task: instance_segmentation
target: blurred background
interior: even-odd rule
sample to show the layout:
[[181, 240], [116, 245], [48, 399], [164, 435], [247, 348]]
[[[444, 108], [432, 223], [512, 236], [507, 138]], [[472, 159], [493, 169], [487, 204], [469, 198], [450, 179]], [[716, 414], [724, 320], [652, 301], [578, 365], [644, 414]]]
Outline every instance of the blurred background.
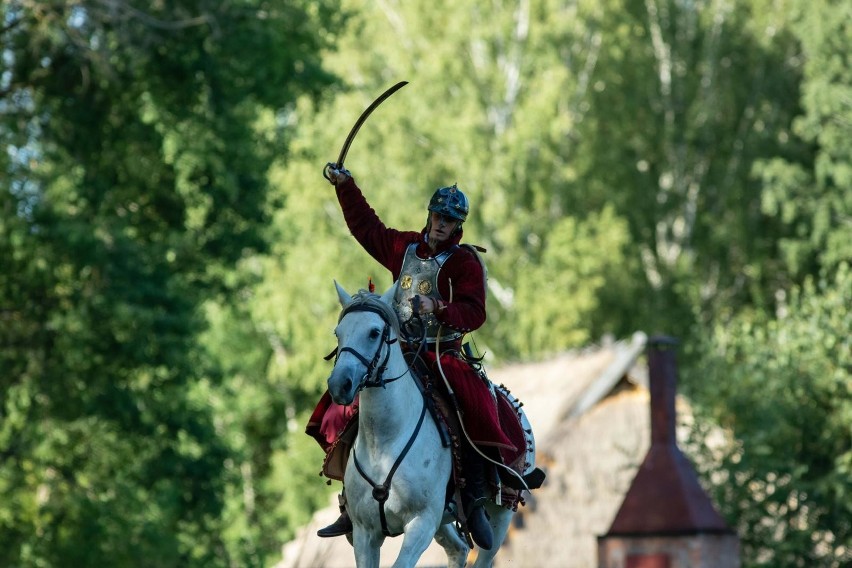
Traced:
[[848, 564], [852, 537], [852, 179], [852, 4], [847, 0], [471, 0], [467, 2], [376, 0], [4, 0], [0, 10], [0, 566], [161, 566], [250, 567], [274, 565], [286, 543], [335, 492], [318, 475], [323, 452], [302, 430], [324, 387], [338, 309], [332, 279], [355, 291], [372, 277], [381, 292], [391, 279], [351, 238], [321, 167], [334, 159], [356, 116], [385, 88], [403, 79], [411, 83], [378, 108], [356, 139], [345, 163], [387, 225], [418, 231], [425, 223], [427, 202], [435, 188], [458, 183], [473, 203], [463, 240], [485, 247], [489, 276], [488, 323], [473, 336], [489, 367], [537, 361], [642, 331], [679, 337], [680, 390], [695, 412], [696, 428], [722, 429], [728, 442], [719, 447], [686, 445], [713, 500], [741, 538], [743, 567], [837, 567]]

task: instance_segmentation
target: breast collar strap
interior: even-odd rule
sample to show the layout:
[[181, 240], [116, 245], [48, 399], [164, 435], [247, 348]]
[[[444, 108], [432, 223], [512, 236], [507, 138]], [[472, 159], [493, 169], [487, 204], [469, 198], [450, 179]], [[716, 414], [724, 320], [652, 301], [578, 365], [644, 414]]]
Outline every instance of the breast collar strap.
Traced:
[[[410, 366], [400, 375], [391, 379], [384, 379], [383, 375], [390, 357], [390, 345], [396, 342], [397, 338], [389, 339], [391, 327], [384, 312], [376, 307], [365, 304], [361, 304], [347, 307], [341, 317], [350, 311], [369, 311], [380, 315], [385, 324], [383, 329], [381, 342], [371, 361], [367, 361], [365, 357], [355, 350], [347, 346], [338, 351], [337, 357], [344, 352], [350, 352], [366, 367], [365, 380], [361, 385], [358, 390], [371, 387], [384, 387], [387, 383], [392, 382], [409, 373]], [[372, 495], [379, 504], [379, 510], [383, 535], [393, 537], [403, 533], [391, 533], [388, 527], [385, 512], [385, 503], [388, 498], [392, 479], [396, 471], [411, 448], [419, 433], [423, 424], [427, 408], [424, 394], [423, 405], [417, 424], [406, 445], [391, 468], [383, 484], [376, 484], [365, 472], [358, 459], [354, 447], [352, 451], [353, 461], [359, 473], [373, 488]], [[384, 344], [388, 346], [383, 362], [378, 368], [376, 367]], [[374, 372], [376, 377], [369, 378]]]
[[379, 505], [379, 513], [382, 529], [382, 533], [386, 536], [393, 537], [398, 536], [403, 533], [391, 533], [388, 527], [385, 511], [385, 503], [389, 497], [391, 482], [394, 474], [411, 448], [419, 433], [423, 424], [427, 408], [424, 394], [424, 402], [418, 422], [407, 443], [390, 470], [383, 484], [378, 484], [367, 475], [360, 463], [353, 447], [352, 454], [353, 460], [357, 470], [365, 481], [369, 483], [373, 489], [372, 495]]

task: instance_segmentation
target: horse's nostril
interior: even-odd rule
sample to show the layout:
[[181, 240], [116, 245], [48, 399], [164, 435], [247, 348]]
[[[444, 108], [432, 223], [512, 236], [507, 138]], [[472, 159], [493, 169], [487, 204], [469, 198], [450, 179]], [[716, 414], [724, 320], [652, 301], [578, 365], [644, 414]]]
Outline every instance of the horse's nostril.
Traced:
[[342, 385], [343, 389], [341, 389], [345, 392], [349, 392], [352, 387], [352, 383], [351, 379], [346, 379], [343, 383]]

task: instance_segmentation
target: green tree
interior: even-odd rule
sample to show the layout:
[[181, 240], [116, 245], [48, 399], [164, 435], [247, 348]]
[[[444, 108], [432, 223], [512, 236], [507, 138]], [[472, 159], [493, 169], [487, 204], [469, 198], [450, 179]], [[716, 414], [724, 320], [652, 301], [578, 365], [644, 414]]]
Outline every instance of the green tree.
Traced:
[[798, 110], [798, 85], [801, 75], [801, 51], [790, 30], [789, 2], [709, 2], [687, 3], [653, 0], [642, 2], [612, 2], [589, 14], [589, 25], [602, 29], [603, 39], [588, 94], [589, 113], [579, 126], [578, 187], [606, 198], [629, 223], [631, 242], [628, 255], [641, 261], [640, 270], [631, 275], [640, 282], [644, 309], [634, 310], [641, 327], [689, 338], [693, 322], [708, 324], [745, 306], [769, 309], [774, 299], [767, 291], [785, 278], [776, 261], [776, 242], [782, 231], [778, 223], [761, 211], [761, 183], [754, 171], [757, 161], [778, 156], [806, 157], [808, 147], [791, 136], [790, 125]]
[[802, 115], [795, 120], [791, 134], [813, 149], [804, 159], [794, 160], [786, 156], [781, 156], [755, 164], [762, 183], [762, 211], [785, 228], [778, 245], [778, 259], [792, 282], [798, 282], [825, 269], [831, 270], [841, 262], [852, 257], [852, 144], [848, 135], [852, 116], [852, 75], [847, 45], [852, 38], [852, 28], [849, 23], [852, 9], [848, 2], [821, 1], [799, 3], [793, 29], [801, 44], [805, 63], [801, 92]]
[[702, 414], [713, 423], [722, 426], [731, 436], [720, 457], [705, 461], [706, 476], [712, 480], [715, 499], [738, 532], [742, 541], [744, 567], [773, 565], [781, 568], [807, 566], [838, 567], [847, 565], [852, 553], [852, 432], [852, 342], [848, 333], [852, 325], [852, 273], [846, 263], [839, 265], [836, 277], [816, 282], [809, 279], [783, 302], [778, 317], [770, 318], [741, 314], [730, 325], [718, 326], [709, 339], [706, 354], [694, 371], [694, 397], [701, 401]]
[[224, 500], [240, 492], [242, 454], [213, 412], [210, 390], [227, 391], [217, 353], [206, 351], [198, 339], [205, 328], [205, 303], [240, 301], [231, 294], [251, 275], [234, 272], [237, 261], [267, 247], [265, 226], [269, 219], [268, 166], [286, 148], [286, 109], [299, 93], [315, 92], [330, 81], [317, 56], [324, 45], [321, 27], [334, 19], [327, 4], [308, 2], [63, 2], [12, 1], [3, 3], [0, 20], [3, 56], [0, 77], [0, 136], [3, 142], [0, 201], [0, 408], [0, 564], [21, 566], [258, 565], [262, 558], [251, 547], [252, 532], [227, 525]]
[[771, 301], [771, 310], [741, 309], [727, 326], [723, 317], [703, 344], [705, 354], [691, 372], [693, 397], [711, 420], [725, 427], [730, 439], [721, 463], [708, 459], [717, 499], [744, 539], [744, 566], [846, 566], [852, 556], [852, 499], [852, 405], [852, 345], [849, 340], [852, 288], [848, 262], [852, 208], [852, 148], [846, 132], [852, 119], [852, 81], [847, 44], [852, 37], [852, 8], [845, 2], [801, 2], [789, 18], [790, 28], [800, 43], [803, 73], [800, 87], [801, 113], [783, 133], [809, 149], [803, 154], [768, 157], [753, 164], [754, 176], [760, 183], [761, 212], [777, 227], [778, 243], [767, 260], [776, 275], [763, 286], [763, 292]]

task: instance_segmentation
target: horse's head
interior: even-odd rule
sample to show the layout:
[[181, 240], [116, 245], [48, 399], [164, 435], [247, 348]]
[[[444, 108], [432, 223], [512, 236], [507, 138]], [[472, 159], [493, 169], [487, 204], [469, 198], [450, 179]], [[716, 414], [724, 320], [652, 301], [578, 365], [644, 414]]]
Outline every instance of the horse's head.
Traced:
[[391, 303], [394, 293], [393, 285], [382, 297], [363, 290], [352, 296], [335, 281], [339, 299], [342, 309], [335, 332], [338, 342], [337, 355], [334, 368], [328, 380], [328, 389], [333, 401], [338, 404], [345, 405], [351, 404], [359, 391], [368, 386], [383, 386], [385, 380], [384, 373], [390, 357], [392, 345], [396, 342], [399, 334], [398, 318], [392, 307]]

